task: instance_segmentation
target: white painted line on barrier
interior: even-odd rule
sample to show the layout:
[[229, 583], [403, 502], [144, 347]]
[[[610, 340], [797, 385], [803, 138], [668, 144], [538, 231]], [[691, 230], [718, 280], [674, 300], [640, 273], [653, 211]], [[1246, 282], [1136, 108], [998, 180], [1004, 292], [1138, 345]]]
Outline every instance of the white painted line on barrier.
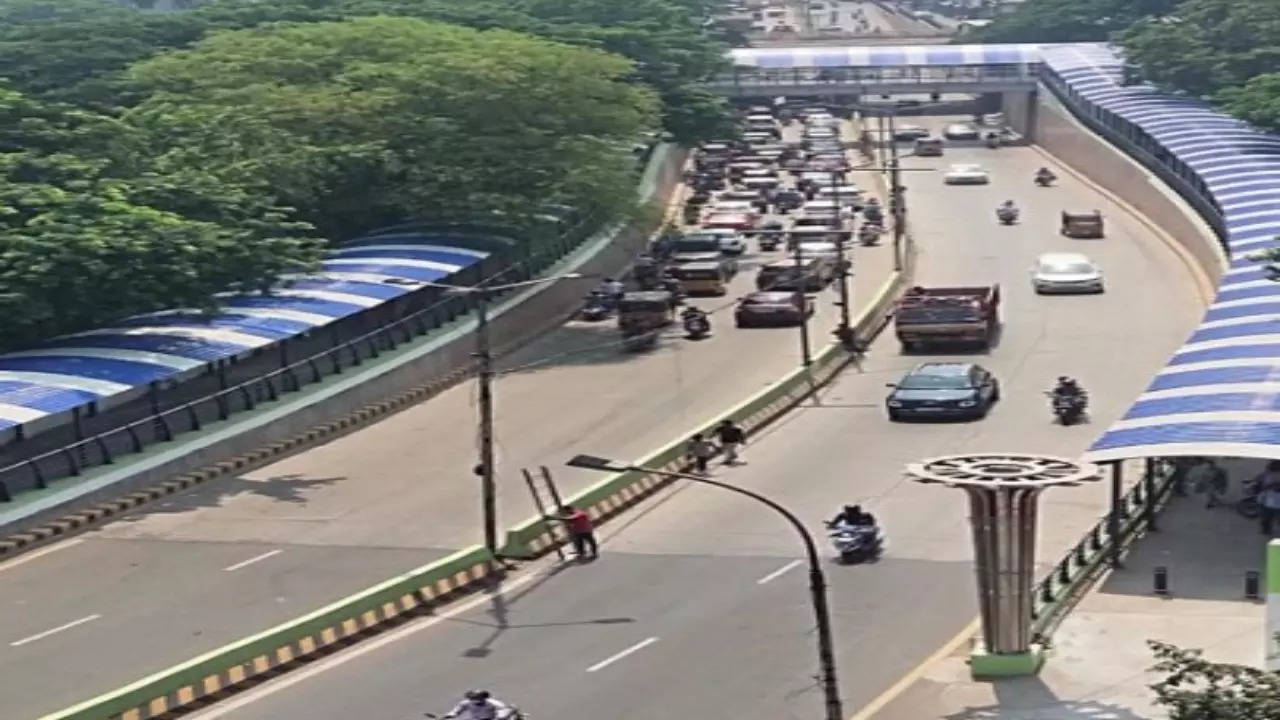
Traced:
[[229, 572], [235, 571], [282, 553], [282, 549], [276, 549], [248, 559], [222, 569]]
[[24, 554], [14, 559], [0, 565], [0, 572], [8, 570], [57, 551], [83, 543], [83, 539], [72, 539], [63, 541], [51, 546], [35, 551]]
[[658, 641], [658, 637], [650, 637], [598, 663], [587, 668], [586, 672], [591, 673], [602, 669]]
[[363, 642], [322, 660], [290, 672], [240, 695], [231, 698], [210, 708], [207, 712], [189, 715], [189, 720], [214, 720], [228, 715], [241, 708], [330, 670], [378, 650], [385, 646], [460, 615], [482, 605], [491, 603], [495, 595], [511, 590], [545, 576], [545, 573], [530, 573], [502, 583], [497, 593], [486, 593], [444, 612], [404, 625], [397, 629]]
[[10, 643], [10, 647], [19, 647], [50, 636], [83, 624], [93, 621], [100, 618], [101, 614], [94, 614], [79, 619], [25, 638]]
[[797, 559], [789, 563], [761, 578], [757, 580], [757, 584], [762, 585], [767, 583], [773, 580], [800, 565], [801, 565], [801, 561]]

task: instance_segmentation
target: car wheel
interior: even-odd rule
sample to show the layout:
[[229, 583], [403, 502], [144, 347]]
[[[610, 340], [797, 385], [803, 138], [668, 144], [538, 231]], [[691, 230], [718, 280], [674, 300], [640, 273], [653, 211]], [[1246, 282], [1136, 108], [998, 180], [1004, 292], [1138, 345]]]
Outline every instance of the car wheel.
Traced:
[[991, 396], [990, 403], [994, 403], [1000, 400], [1001, 396], [1000, 392], [1000, 388], [998, 384], [994, 384], [993, 387], [993, 391]]
[[892, 411], [888, 411], [888, 417], [891, 422], [902, 422], [903, 418], [902, 414], [891, 410]]

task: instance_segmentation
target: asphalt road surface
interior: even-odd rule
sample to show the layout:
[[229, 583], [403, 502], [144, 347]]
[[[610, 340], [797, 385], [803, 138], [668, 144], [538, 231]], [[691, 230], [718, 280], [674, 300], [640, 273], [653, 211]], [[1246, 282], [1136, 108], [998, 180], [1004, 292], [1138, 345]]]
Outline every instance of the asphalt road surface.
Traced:
[[[992, 351], [952, 356], [903, 356], [891, 336], [881, 337], [859, 368], [849, 370], [815, 402], [750, 440], [741, 466], [716, 469], [715, 476], [767, 494], [793, 509], [816, 533], [842, 502], [861, 502], [879, 517], [889, 539], [883, 560], [860, 566], [827, 565], [842, 692], [848, 713], [865, 704], [962, 630], [976, 614], [965, 499], [958, 491], [914, 484], [901, 477], [905, 462], [955, 452], [1020, 451], [1076, 456], [1125, 408], [1196, 323], [1203, 308], [1182, 263], [1139, 222], [1064, 172], [1056, 188], [1035, 188], [1030, 175], [1048, 161], [1031, 148], [949, 148], [943, 158], [904, 160], [903, 167], [940, 169], [953, 162], [979, 162], [993, 173], [988, 186], [944, 187], [941, 172], [905, 172], [913, 228], [920, 247], [920, 284], [1001, 282], [1005, 291], [1004, 332]], [[676, 486], [602, 530], [603, 554], [596, 562], [517, 576], [502, 595], [471, 600], [454, 612], [415, 622], [214, 706], [193, 718], [345, 720], [353, 716], [410, 717], [447, 708], [467, 687], [487, 687], [538, 717], [814, 718], [821, 714], [810, 610], [797, 538], [767, 509], [710, 487]], [[1004, 399], [985, 420], [942, 424], [888, 423], [883, 412], [884, 387], [925, 357], [951, 357], [985, 364], [1002, 380]], [[1047, 492], [1042, 501], [1041, 562], [1051, 562], [1104, 512], [1105, 486], [1101, 483]], [[1037, 253], [1068, 249], [1087, 251], [1107, 272], [1108, 292], [1098, 296], [1037, 297], [1030, 291], [1029, 268]], [[1079, 377], [1093, 399], [1092, 422], [1065, 428], [1052, 423], [1042, 392], [1064, 372]], [[1097, 209], [1107, 217], [1107, 238], [1094, 241], [1068, 240], [1056, 233], [1059, 211]], [[1024, 208], [1020, 225], [997, 226], [993, 207], [1010, 197]], [[606, 455], [611, 451], [584, 437], [561, 450]], [[937, 129], [946, 119], [923, 119]]]
[[[476, 456], [475, 384], [468, 383], [363, 430], [243, 476], [218, 479], [90, 532], [0, 565], [0, 677], [4, 677], [5, 708], [0, 717], [30, 718], [75, 703], [296, 616], [481, 540], [478, 484], [471, 472]], [[754, 267], [782, 257], [783, 251], [757, 254], [753, 244], [727, 297], [694, 299], [691, 303], [713, 312], [713, 337], [694, 343], [674, 325], [653, 352], [634, 354], [621, 351], [615, 322], [571, 322], [502, 361], [504, 372], [495, 384], [500, 529], [534, 514], [519, 468], [551, 465], [565, 495], [600, 479], [596, 475], [560, 467], [570, 450], [581, 445], [627, 458], [639, 457], [712, 418], [719, 411], [772, 383], [800, 363], [797, 328], [733, 328], [734, 299], [754, 289]], [[853, 249], [858, 275], [853, 284], [854, 307], [864, 305], [889, 274], [891, 249], [886, 246]], [[814, 349], [825, 343], [836, 323], [835, 289], [817, 293], [817, 313], [811, 322]]]

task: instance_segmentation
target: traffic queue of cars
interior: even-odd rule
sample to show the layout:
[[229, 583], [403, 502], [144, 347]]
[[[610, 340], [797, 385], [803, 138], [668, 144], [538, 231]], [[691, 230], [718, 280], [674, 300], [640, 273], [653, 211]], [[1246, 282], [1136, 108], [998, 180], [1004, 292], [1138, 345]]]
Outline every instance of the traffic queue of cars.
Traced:
[[[961, 344], [991, 349], [1000, 328], [999, 319], [1000, 289], [999, 285], [956, 287], [911, 287], [898, 302], [894, 314], [894, 329], [905, 353], [943, 345]], [[925, 362], [912, 369], [899, 382], [889, 384], [891, 390], [884, 402], [889, 420], [921, 419], [982, 418], [1000, 398], [999, 382], [988, 369], [971, 362]], [[1052, 251], [1039, 254], [1029, 272], [1035, 294], [1104, 293], [1103, 271], [1085, 254], [1077, 251]], [[1059, 234], [1069, 238], [1104, 238], [1101, 212], [1062, 212]], [[950, 164], [943, 174], [945, 185], [989, 185], [991, 176], [977, 163]], [[920, 144], [936, 141], [925, 128], [906, 125], [897, 127], [894, 141]], [[981, 131], [967, 123], [947, 124], [942, 136], [947, 140], [977, 140]], [[1017, 210], [1010, 202], [996, 211], [1001, 225], [1016, 225]], [[1035, 175], [1035, 184], [1050, 188], [1055, 178], [1043, 170]], [[941, 155], [941, 149], [937, 153], [917, 152], [917, 156]]]
[[[746, 110], [741, 138], [704, 144], [694, 154], [692, 168], [684, 177], [691, 194], [684, 204], [682, 234], [670, 241], [675, 272], [690, 295], [727, 293], [727, 282], [709, 286], [696, 281], [714, 271], [701, 263], [724, 262], [702, 255], [695, 258], [688, 254], [698, 249], [710, 252], [714, 233], [720, 255], [732, 257], [746, 252], [748, 239], [754, 239], [762, 256], [755, 283], [757, 291], [741, 299], [735, 309], [735, 323], [740, 327], [796, 325], [814, 312], [813, 300], [804, 294], [822, 290], [843, 271], [843, 243], [851, 237], [852, 216], [865, 208], [863, 192], [846, 177], [851, 167], [842, 136], [841, 121], [823, 107], [754, 107]], [[799, 138], [793, 136], [798, 124]]]

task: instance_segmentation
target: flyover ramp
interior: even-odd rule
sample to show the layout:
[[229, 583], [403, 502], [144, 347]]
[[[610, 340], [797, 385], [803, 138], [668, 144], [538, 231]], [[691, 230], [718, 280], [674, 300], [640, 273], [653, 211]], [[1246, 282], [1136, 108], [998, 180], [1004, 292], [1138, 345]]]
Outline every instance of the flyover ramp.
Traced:
[[[471, 470], [476, 461], [475, 384], [466, 383], [365, 429], [245, 475], [215, 480], [80, 536], [0, 566], [0, 607], [13, 608], [0, 622], [0, 643], [14, 642], [92, 615], [97, 618], [0, 653], [0, 670], [6, 678], [6, 707], [24, 718], [67, 706], [288, 619], [481, 539], [479, 485]], [[653, 353], [622, 353], [615, 323], [569, 322], [501, 361], [502, 374], [495, 383], [500, 529], [534, 514], [519, 468], [552, 465], [565, 495], [599, 480], [594, 474], [558, 468], [568, 451], [584, 443], [623, 457], [639, 457], [778, 379], [800, 363], [797, 328], [733, 328], [733, 299], [754, 289], [754, 266], [783, 257], [782, 250], [758, 255], [753, 244], [726, 298], [697, 298], [691, 303], [715, 312], [712, 338], [692, 343], [674, 325]], [[853, 249], [857, 277], [852, 284], [854, 308], [866, 305], [890, 272], [891, 247]], [[824, 346], [837, 322], [835, 287], [817, 293], [817, 313], [810, 323], [814, 350]]]
[[[903, 167], [943, 167], [954, 162], [982, 162], [993, 174], [990, 186], [943, 187], [940, 173], [904, 172], [922, 283], [1001, 281], [1005, 294], [1005, 333], [990, 353], [904, 356], [888, 334], [877, 341], [859, 368], [850, 368], [818, 398], [775, 424], [744, 448], [745, 466], [715, 469], [715, 476], [766, 494], [793, 509], [816, 533], [842, 502], [861, 502], [879, 517], [889, 536], [884, 559], [871, 565], [827, 567], [843, 698], [850, 715], [964, 629], [976, 615], [966, 503], [961, 493], [904, 481], [903, 464], [926, 456], [965, 451], [1013, 450], [1076, 456], [1121, 412], [1199, 320], [1202, 309], [1183, 263], [1139, 221], [1065, 172], [1056, 188], [1034, 188], [1030, 174], [1048, 161], [1033, 148], [949, 149], [943, 158], [904, 158]], [[194, 719], [274, 720], [285, 716], [340, 720], [377, 708], [380, 716], [399, 717], [443, 707], [468, 687], [485, 686], [540, 717], [577, 717], [594, 712], [619, 720], [693, 716], [713, 718], [818, 716], [822, 702], [815, 675], [813, 624], [797, 540], [779, 517], [762, 507], [711, 488], [679, 484], [601, 530], [603, 555], [596, 563], [515, 578], [508, 594], [476, 598], [457, 616], [418, 621], [193, 715]], [[889, 424], [883, 413], [884, 386], [917, 362], [937, 357], [974, 360], [990, 367], [1002, 381], [1004, 399], [983, 422], [943, 424]], [[1109, 290], [1102, 296], [1036, 297], [1030, 290], [1028, 269], [1036, 253], [1068, 249], [1085, 250], [1105, 268]], [[1098, 484], [1048, 493], [1042, 501], [1041, 562], [1051, 562], [1104, 512], [1106, 488]], [[1065, 428], [1052, 423], [1042, 389], [1063, 372], [1079, 376], [1094, 400], [1091, 423]], [[1063, 209], [1101, 209], [1109, 224], [1105, 240], [1076, 242], [1057, 235], [1058, 213]], [[993, 207], [1009, 197], [1023, 205], [1023, 222], [1015, 227], [996, 226]], [[565, 447], [561, 459], [577, 452], [610, 454], [586, 438]], [[635, 651], [592, 673], [586, 670], [633, 647]], [[911, 120], [939, 127], [945, 119]]]

